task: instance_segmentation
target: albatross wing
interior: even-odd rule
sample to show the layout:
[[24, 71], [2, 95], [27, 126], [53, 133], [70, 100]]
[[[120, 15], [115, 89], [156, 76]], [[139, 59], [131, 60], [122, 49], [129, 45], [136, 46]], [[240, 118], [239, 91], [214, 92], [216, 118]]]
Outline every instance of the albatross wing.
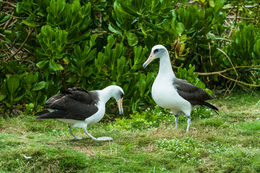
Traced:
[[208, 107], [212, 109], [217, 111], [219, 109], [214, 106], [204, 101], [209, 100], [214, 98], [211, 96], [206, 92], [202, 89], [196, 86], [195, 86], [188, 82], [188, 81], [176, 78], [174, 78], [173, 83], [173, 84], [177, 91], [180, 96], [184, 98], [184, 99], [188, 101], [193, 105], [203, 105]]
[[60, 94], [55, 95], [48, 99], [45, 104], [46, 108], [49, 108], [55, 110], [53, 111], [46, 111], [46, 110], [36, 114], [37, 115], [41, 115], [36, 119], [69, 119], [80, 120], [84, 120], [94, 114], [98, 111], [96, 104], [98, 101], [98, 97], [96, 93], [90, 92], [81, 88], [69, 88], [68, 90], [64, 91]]

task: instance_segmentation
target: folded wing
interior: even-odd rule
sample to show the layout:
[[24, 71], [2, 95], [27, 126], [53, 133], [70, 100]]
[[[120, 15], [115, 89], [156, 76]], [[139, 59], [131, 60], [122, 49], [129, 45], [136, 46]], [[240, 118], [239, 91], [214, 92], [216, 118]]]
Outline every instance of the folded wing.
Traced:
[[68, 88], [70, 89], [64, 91], [60, 94], [55, 95], [50, 98], [46, 101], [45, 107], [51, 109], [52, 111], [45, 110], [41, 112], [36, 114], [37, 115], [41, 115], [36, 119], [69, 119], [80, 120], [84, 120], [94, 114], [98, 111], [96, 104], [98, 102], [98, 98], [96, 94], [92, 92], [85, 90], [81, 88]]
[[198, 87], [193, 85], [185, 80], [179, 79], [174, 77], [173, 84], [177, 91], [180, 96], [184, 98], [184, 99], [188, 101], [193, 105], [201, 105], [206, 106], [212, 109], [217, 110], [219, 109], [216, 107], [206, 102], [206, 100], [214, 99], [209, 94], [202, 89]]

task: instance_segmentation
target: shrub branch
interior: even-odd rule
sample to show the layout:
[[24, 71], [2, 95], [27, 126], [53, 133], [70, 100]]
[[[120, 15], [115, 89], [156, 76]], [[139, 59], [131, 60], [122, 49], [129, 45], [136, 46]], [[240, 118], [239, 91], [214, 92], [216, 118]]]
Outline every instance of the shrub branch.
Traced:
[[256, 65], [254, 66], [238, 66], [225, 69], [221, 71], [214, 72], [210, 72], [206, 73], [197, 72], [198, 74], [198, 75], [202, 76], [217, 75], [218, 75], [231, 81], [235, 81], [234, 82], [242, 84], [247, 86], [254, 87], [259, 87], [260, 85], [260, 84], [251, 84], [241, 81], [232, 78], [224, 75], [222, 74], [228, 71], [236, 69], [249, 68], [260, 68], [260, 65]]
[[27, 36], [23, 42], [20, 46], [16, 51], [16, 52], [9, 57], [11, 59], [22, 49], [24, 45], [27, 41], [32, 32], [32, 31], [29, 27], [29, 30]]
[[238, 75], [238, 74], [235, 67], [234, 66], [230, 58], [224, 51], [219, 48], [216, 49], [218, 50], [224, 54], [227, 58], [232, 66], [232, 67], [234, 70], [236, 74], [237, 77]]

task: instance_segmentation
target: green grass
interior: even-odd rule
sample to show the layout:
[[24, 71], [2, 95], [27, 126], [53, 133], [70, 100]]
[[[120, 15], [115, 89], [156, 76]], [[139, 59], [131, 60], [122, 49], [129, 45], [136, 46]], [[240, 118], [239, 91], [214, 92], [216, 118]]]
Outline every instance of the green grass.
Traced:
[[[234, 94], [230, 96], [219, 98], [211, 102], [220, 108], [219, 116], [208, 109], [195, 109], [192, 114], [192, 122], [190, 132], [186, 134], [186, 119], [183, 115], [180, 119], [180, 126], [178, 130], [174, 130], [174, 117], [168, 112], [157, 107], [143, 112], [137, 112], [131, 115], [129, 119], [118, 119], [111, 123], [100, 123], [89, 129], [89, 132], [95, 136], [111, 136], [115, 140], [111, 142], [97, 142], [93, 141], [88, 138], [78, 141], [73, 139], [70, 135], [66, 125], [56, 120], [37, 120], [31, 115], [19, 115], [18, 117], [5, 120], [0, 117], [0, 172], [240, 172], [260, 172], [260, 112], [259, 97], [260, 93], [253, 93], [249, 94]], [[83, 131], [78, 129], [74, 132], [79, 136], [84, 137]]]

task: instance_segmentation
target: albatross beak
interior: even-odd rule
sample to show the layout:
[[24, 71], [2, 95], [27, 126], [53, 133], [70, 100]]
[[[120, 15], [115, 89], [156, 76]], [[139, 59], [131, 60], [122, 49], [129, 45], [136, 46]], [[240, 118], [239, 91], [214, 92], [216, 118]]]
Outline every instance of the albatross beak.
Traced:
[[119, 114], [123, 114], [123, 99], [122, 98], [117, 101], [118, 104]]
[[152, 52], [147, 60], [143, 65], [143, 68], [146, 68], [155, 58], [155, 54]]

